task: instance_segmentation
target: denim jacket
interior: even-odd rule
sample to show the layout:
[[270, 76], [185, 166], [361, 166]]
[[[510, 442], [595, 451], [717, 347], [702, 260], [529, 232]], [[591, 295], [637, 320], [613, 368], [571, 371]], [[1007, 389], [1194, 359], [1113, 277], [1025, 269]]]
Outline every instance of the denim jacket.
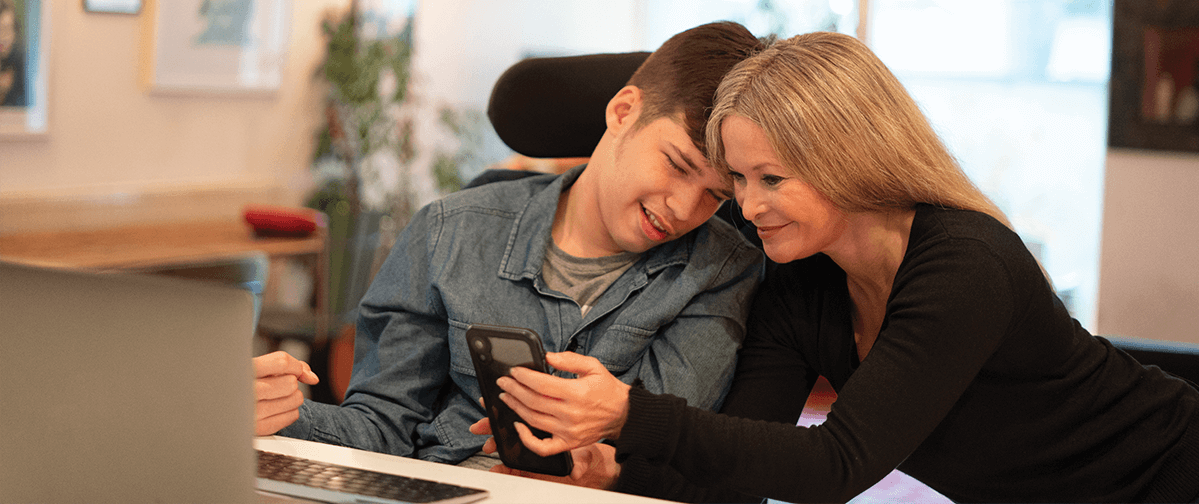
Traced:
[[624, 383], [640, 378], [649, 392], [674, 394], [697, 406], [716, 410], [728, 390], [751, 299], [763, 276], [763, 255], [727, 223], [715, 217], [683, 237], [650, 249], [598, 298], [585, 318], [574, 300], [545, 286], [540, 274], [560, 193], [578, 178], [584, 167], [578, 167], [562, 175], [539, 175], [455, 192], [422, 208], [403, 231], [359, 306], [353, 373], [342, 406], [305, 401], [298, 421], [280, 431], [281, 435], [454, 464], [477, 452], [487, 437], [470, 434], [467, 428], [486, 414], [477, 402], [481, 395], [463, 333], [470, 324], [481, 323], [530, 328], [541, 336], [547, 351], [572, 351], [594, 357]]

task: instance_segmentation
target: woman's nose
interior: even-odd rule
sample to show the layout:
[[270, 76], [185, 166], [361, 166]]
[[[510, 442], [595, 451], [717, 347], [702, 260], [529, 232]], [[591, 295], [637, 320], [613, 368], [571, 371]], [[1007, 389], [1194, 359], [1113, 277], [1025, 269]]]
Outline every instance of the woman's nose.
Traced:
[[734, 188], [735, 197], [739, 206], [741, 207], [743, 216], [747, 221], [753, 222], [757, 216], [761, 214], [762, 210], [761, 199], [757, 192], [750, 189], [748, 184], [736, 184]]

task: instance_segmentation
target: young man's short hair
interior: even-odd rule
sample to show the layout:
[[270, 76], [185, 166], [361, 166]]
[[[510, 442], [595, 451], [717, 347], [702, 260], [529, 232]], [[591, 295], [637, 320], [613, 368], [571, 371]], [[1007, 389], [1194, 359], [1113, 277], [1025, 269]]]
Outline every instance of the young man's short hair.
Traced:
[[724, 75], [732, 66], [764, 48], [764, 44], [742, 25], [728, 20], [701, 25], [674, 35], [648, 57], [627, 82], [642, 91], [642, 111], [636, 126], [640, 127], [662, 117], [672, 117], [681, 113], [684, 127], [695, 145], [701, 151], [705, 150], [705, 128], [717, 86]]

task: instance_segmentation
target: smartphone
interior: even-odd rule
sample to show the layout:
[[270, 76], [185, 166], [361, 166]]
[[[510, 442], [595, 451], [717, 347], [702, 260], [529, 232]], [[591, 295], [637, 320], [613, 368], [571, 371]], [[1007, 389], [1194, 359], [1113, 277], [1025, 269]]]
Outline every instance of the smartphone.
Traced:
[[527, 449], [522, 443], [514, 426], [515, 422], [521, 421], [539, 438], [549, 438], [550, 433], [531, 427], [498, 397], [502, 391], [496, 384], [497, 379], [508, 374], [511, 367], [520, 366], [548, 373], [544, 350], [539, 335], [529, 329], [492, 325], [474, 324], [467, 327], [466, 337], [499, 454], [504, 465], [510, 468], [556, 476], [568, 476], [572, 471], [573, 461], [569, 451], [547, 457], [543, 457]]

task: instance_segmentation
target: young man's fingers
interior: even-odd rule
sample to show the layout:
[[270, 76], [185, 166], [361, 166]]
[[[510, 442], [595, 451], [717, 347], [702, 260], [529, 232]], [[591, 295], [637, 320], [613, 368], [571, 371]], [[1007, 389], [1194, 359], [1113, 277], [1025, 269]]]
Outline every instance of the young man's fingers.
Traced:
[[256, 421], [255, 426], [255, 435], [264, 436], [273, 434], [296, 421], [299, 415], [298, 410], [280, 414]]
[[256, 419], [264, 419], [282, 413], [293, 411], [297, 411], [304, 401], [303, 394], [297, 390], [293, 393], [279, 398], [255, 401], [255, 411]]
[[254, 390], [256, 400], [271, 400], [289, 396], [298, 392], [297, 377], [293, 375], [273, 375], [255, 379]]
[[302, 368], [302, 372], [299, 376], [299, 381], [309, 385], [315, 385], [319, 383], [319, 378], [311, 369], [308, 363], [300, 361]]
[[277, 351], [251, 359], [252, 361], [256, 378], [280, 375], [291, 375], [296, 377], [302, 382], [310, 385], [314, 385], [319, 382], [319, 378], [311, 370], [308, 364], [295, 358], [283, 351]]
[[469, 430], [472, 434], [481, 435], [491, 435], [492, 431], [490, 425], [490, 418], [485, 416], [484, 417], [470, 426]]
[[285, 352], [281, 351], [278, 351], [256, 357], [252, 359], [256, 377], [261, 377], [285, 374], [298, 375], [302, 373], [303, 369], [299, 361]]
[[296, 421], [299, 416], [299, 408], [304, 399], [302, 394], [297, 390], [293, 395], [277, 399], [257, 401], [255, 405], [255, 434], [260, 436], [272, 434]]

